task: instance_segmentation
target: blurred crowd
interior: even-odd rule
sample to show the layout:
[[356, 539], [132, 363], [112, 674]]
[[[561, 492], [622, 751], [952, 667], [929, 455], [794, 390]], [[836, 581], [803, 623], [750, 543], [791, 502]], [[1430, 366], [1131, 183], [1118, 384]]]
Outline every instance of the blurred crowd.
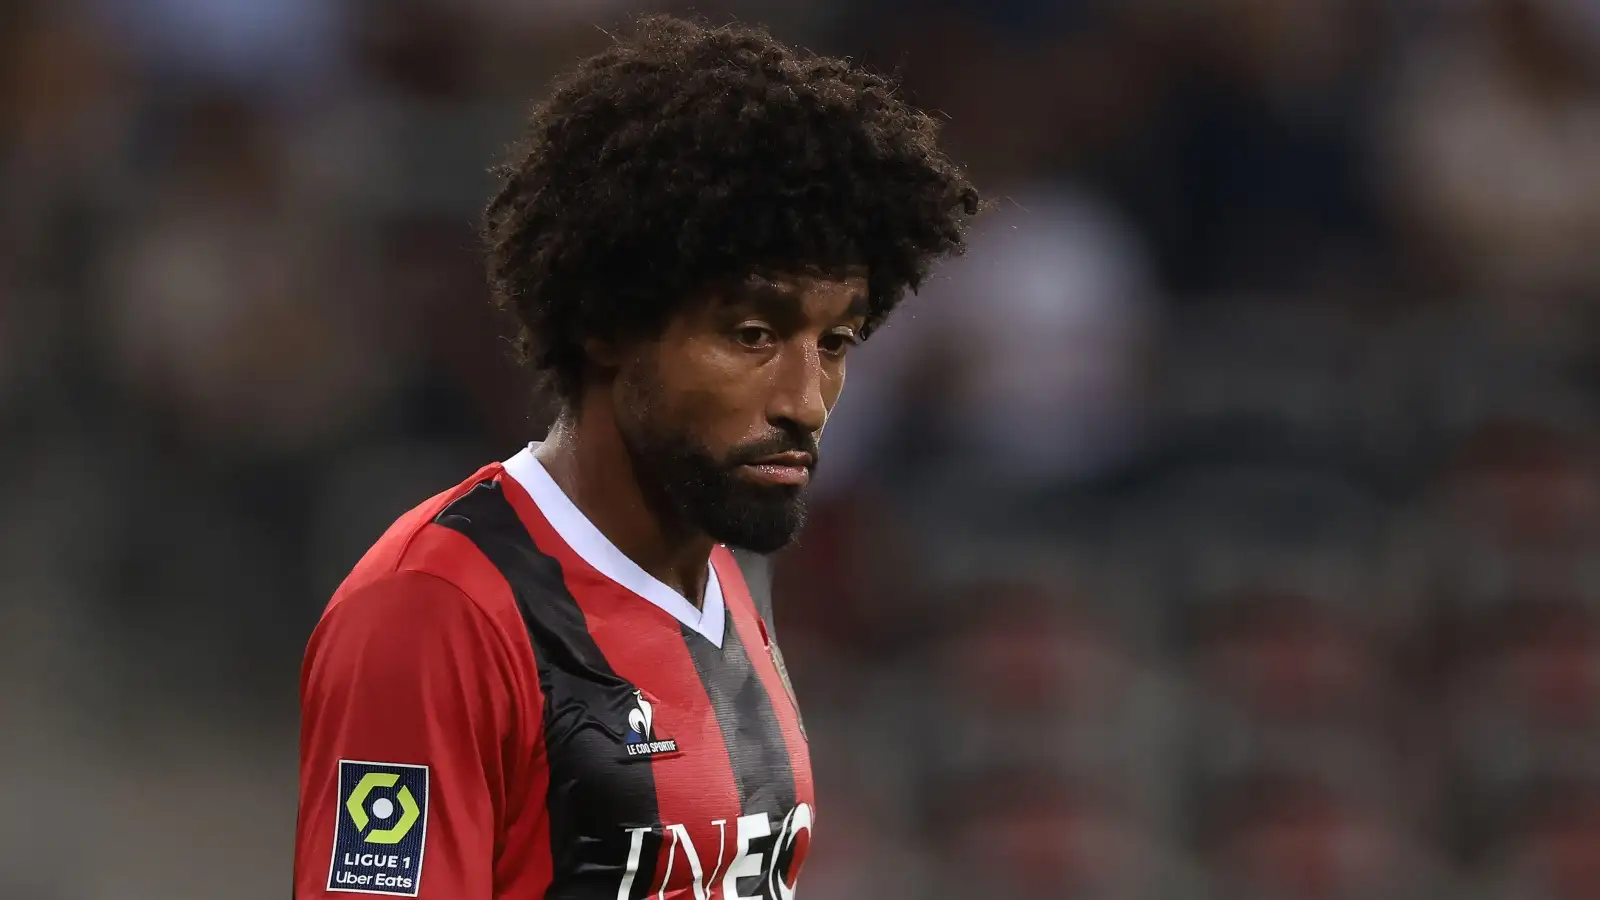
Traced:
[[[778, 563], [778, 625], [807, 717], [819, 782], [819, 837], [802, 883], [807, 897], [1144, 900], [1600, 899], [1600, 336], [1600, 10], [1594, 0], [712, 0], [695, 13], [769, 23], [785, 38], [900, 74], [906, 92], [947, 119], [947, 144], [999, 207], [977, 227], [970, 256], [948, 265], [859, 355], [826, 439], [812, 528]], [[487, 304], [472, 231], [497, 159], [547, 78], [604, 43], [637, 4], [600, 0], [14, 0], [0, 9], [0, 820], [0, 898], [23, 900], [278, 898], [286, 891], [294, 806], [296, 678], [306, 635], [338, 579], [397, 513], [538, 435], [543, 424]]]

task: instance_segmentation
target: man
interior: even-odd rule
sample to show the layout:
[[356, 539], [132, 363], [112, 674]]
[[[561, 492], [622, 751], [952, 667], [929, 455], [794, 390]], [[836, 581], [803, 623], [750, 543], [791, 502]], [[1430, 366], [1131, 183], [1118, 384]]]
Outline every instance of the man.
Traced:
[[770, 554], [796, 536], [826, 417], [842, 391], [847, 351], [871, 332], [939, 256], [961, 251], [964, 225], [980, 204], [969, 182], [934, 146], [935, 123], [897, 98], [883, 79], [782, 46], [762, 31], [647, 18], [631, 37], [581, 65], [534, 113], [526, 139], [486, 214], [489, 273], [498, 303], [518, 316], [526, 358], [562, 405], [546, 440], [481, 471], [398, 520], [334, 595], [309, 644], [302, 676], [301, 805], [294, 866], [297, 898], [348, 892], [453, 899], [792, 897], [816, 816], [805, 734], [771, 631], [730, 548]]

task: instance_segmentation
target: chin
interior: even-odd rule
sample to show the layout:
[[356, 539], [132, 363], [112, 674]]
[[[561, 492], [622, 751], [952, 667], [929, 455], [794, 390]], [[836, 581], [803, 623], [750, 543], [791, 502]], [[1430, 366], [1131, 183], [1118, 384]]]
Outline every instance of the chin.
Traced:
[[762, 554], [773, 553], [792, 543], [804, 527], [806, 512], [803, 499], [796, 494], [779, 501], [727, 505], [701, 522], [705, 532], [718, 542], [732, 547]]
[[788, 534], [780, 537], [764, 535], [748, 535], [732, 536], [728, 539], [717, 541], [732, 549], [742, 550], [761, 555], [768, 555], [776, 553], [791, 544], [797, 535], [793, 534]]

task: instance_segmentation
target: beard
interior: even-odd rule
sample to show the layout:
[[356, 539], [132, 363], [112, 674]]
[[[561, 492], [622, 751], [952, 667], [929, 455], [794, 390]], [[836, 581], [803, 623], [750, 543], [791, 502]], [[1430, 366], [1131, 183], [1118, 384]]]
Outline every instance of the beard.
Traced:
[[816, 442], [809, 433], [781, 429], [770, 438], [740, 446], [719, 457], [681, 427], [669, 425], [665, 417], [654, 414], [659, 407], [644, 395], [629, 404], [636, 417], [620, 423], [622, 437], [648, 504], [669, 522], [681, 522], [728, 546], [763, 554], [775, 552], [792, 542], [804, 525], [806, 517], [805, 490], [802, 486], [762, 484], [746, 480], [737, 473], [740, 466], [771, 455], [789, 451], [809, 452], [816, 459]]

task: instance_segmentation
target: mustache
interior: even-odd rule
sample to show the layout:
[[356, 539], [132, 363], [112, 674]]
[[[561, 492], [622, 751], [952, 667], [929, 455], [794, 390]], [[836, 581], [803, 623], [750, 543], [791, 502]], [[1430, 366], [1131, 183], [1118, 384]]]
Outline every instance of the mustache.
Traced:
[[730, 454], [728, 467], [748, 464], [761, 459], [782, 453], [799, 452], [811, 455], [813, 470], [820, 462], [818, 442], [815, 436], [807, 432], [791, 431], [783, 431], [768, 438], [738, 448]]

